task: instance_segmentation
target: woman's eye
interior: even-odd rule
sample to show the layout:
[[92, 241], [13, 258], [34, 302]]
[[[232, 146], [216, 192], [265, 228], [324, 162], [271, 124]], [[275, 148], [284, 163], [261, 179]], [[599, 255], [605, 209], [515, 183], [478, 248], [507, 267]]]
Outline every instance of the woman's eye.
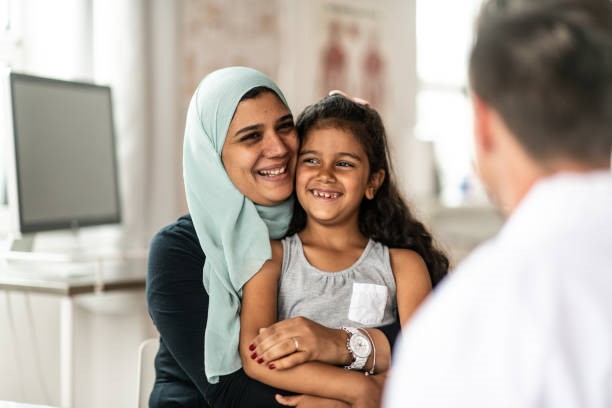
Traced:
[[290, 132], [294, 130], [295, 126], [293, 122], [288, 122], [282, 124], [277, 127], [277, 131], [281, 133], [286, 133]]
[[251, 141], [256, 139], [259, 138], [260, 134], [257, 132], [254, 132], [246, 134], [240, 138], [240, 141], [243, 142]]

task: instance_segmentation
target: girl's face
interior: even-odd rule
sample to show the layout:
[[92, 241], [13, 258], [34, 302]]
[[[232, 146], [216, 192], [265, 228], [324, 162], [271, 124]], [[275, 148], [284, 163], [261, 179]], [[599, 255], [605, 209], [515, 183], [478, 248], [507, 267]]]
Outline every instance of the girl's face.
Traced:
[[229, 127], [222, 150], [221, 157], [228, 176], [240, 192], [257, 204], [269, 206], [279, 204], [288, 198], [293, 193], [296, 155], [298, 146], [298, 139], [291, 113], [273, 92], [264, 92], [253, 98], [244, 100], [239, 103]]
[[376, 191], [384, 178], [384, 170], [379, 171], [370, 176], [370, 166], [367, 155], [359, 141], [354, 137], [352, 133], [338, 128], [323, 128], [309, 131], [300, 149], [296, 174], [296, 191], [298, 199], [308, 216], [309, 222], [313, 221], [327, 225], [335, 225], [347, 222], [357, 222], [359, 207], [364, 197], [372, 199]]

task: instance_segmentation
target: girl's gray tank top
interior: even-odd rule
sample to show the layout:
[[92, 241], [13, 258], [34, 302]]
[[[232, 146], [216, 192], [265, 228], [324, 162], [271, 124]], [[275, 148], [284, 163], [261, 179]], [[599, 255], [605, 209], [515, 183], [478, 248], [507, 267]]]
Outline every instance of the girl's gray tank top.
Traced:
[[381, 326], [393, 323], [397, 317], [396, 288], [394, 277], [391, 268], [388, 247], [370, 239], [360, 258], [349, 268], [336, 272], [326, 272], [313, 267], [305, 257], [302, 244], [297, 234], [283, 239], [283, 255], [282, 272], [279, 281], [278, 316], [279, 320], [300, 316], [306, 317], [328, 327], [337, 328], [343, 326], [370, 327]]

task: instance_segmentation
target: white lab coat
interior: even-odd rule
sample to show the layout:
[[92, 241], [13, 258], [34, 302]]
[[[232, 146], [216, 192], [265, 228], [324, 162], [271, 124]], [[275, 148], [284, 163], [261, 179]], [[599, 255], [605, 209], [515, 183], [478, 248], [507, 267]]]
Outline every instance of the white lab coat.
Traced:
[[508, 220], [498, 235], [475, 251], [436, 289], [404, 331], [395, 355], [385, 391], [383, 404], [386, 408], [403, 407], [429, 408], [440, 407], [474, 408], [491, 407], [612, 408], [612, 174], [603, 171], [584, 175], [561, 174], [537, 183]]

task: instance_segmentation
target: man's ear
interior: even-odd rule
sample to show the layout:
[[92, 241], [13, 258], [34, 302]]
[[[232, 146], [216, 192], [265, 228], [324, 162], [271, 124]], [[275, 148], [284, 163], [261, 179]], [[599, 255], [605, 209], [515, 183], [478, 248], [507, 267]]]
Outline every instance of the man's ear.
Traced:
[[383, 183], [385, 176], [385, 169], [380, 169], [371, 175], [365, 193], [366, 199], [372, 200], [375, 196], [377, 191]]
[[489, 151], [492, 147], [493, 143], [492, 136], [492, 116], [494, 112], [492, 108], [481, 98], [477, 94], [472, 94], [471, 98], [474, 118], [474, 143], [477, 151]]

